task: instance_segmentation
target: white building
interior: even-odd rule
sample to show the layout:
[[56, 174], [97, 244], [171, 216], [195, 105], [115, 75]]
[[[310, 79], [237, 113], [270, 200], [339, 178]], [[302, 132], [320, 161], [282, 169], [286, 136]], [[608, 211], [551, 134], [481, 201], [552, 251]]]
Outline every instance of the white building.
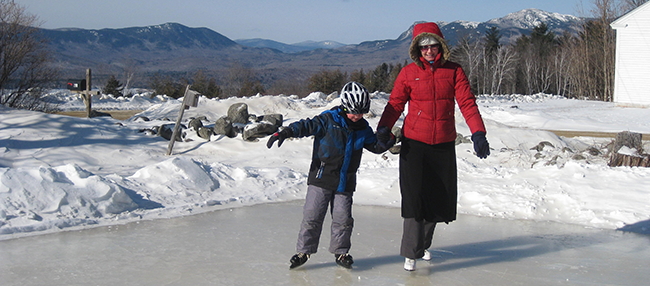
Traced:
[[611, 23], [611, 27], [616, 30], [615, 83], [613, 101], [619, 105], [650, 107], [650, 2], [645, 3]]

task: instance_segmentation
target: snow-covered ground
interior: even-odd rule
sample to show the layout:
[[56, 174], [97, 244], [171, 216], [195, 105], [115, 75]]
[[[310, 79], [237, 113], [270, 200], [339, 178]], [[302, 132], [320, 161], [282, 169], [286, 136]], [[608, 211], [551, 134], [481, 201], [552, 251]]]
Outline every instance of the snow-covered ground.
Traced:
[[[92, 100], [94, 109], [145, 110], [132, 118], [122, 121], [106, 117], [94, 118], [79, 118], [0, 107], [0, 240], [24, 236], [106, 225], [115, 225], [139, 220], [175, 217], [213, 210], [302, 199], [306, 190], [306, 175], [313, 141], [309, 138], [288, 140], [281, 148], [266, 149], [266, 137], [256, 142], [244, 141], [240, 135], [235, 138], [214, 135], [209, 141], [197, 136], [195, 130], [186, 130], [185, 142], [176, 142], [171, 156], [166, 155], [169, 141], [142, 130], [175, 122], [182, 101], [163, 97], [150, 98], [144, 93], [129, 99], [98, 96]], [[606, 147], [614, 139], [595, 137], [560, 137], [547, 130], [610, 132], [631, 131], [650, 135], [650, 108], [619, 108], [612, 103], [575, 100], [542, 94], [531, 96], [480, 96], [478, 102], [485, 121], [492, 153], [486, 160], [480, 160], [474, 155], [471, 142], [457, 145], [459, 177], [459, 212], [463, 214], [500, 218], [558, 222], [596, 228], [615, 229], [636, 225], [635, 231], [648, 233], [650, 214], [650, 168], [607, 167]], [[185, 111], [183, 124], [193, 117], [206, 116], [208, 126], [224, 115], [232, 104], [242, 102], [248, 105], [249, 113], [259, 115], [277, 113], [284, 115], [285, 125], [299, 119], [313, 116], [337, 104], [337, 99], [330, 101], [325, 94], [314, 93], [303, 99], [292, 96], [260, 96], [214, 100], [200, 98], [198, 106]], [[398, 156], [388, 153], [380, 155], [364, 152], [354, 204], [399, 207]], [[66, 91], [54, 91], [49, 97], [63, 110], [84, 110], [82, 100]], [[388, 94], [374, 93], [369, 121], [374, 128], [388, 99]], [[457, 111], [457, 130], [465, 136], [471, 135], [461, 116]], [[534, 149], [542, 142], [549, 142], [542, 148]], [[650, 150], [647, 140], [643, 149]]]

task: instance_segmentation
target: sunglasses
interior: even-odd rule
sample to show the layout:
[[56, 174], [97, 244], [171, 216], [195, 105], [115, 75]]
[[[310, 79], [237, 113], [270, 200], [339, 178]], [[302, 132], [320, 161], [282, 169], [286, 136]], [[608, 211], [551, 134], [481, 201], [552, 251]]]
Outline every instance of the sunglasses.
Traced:
[[432, 51], [435, 47], [435, 49], [439, 49], [440, 47], [440, 45], [436, 44], [437, 45], [433, 45], [421, 46], [419, 47], [421, 51], [426, 51], [431, 49]]

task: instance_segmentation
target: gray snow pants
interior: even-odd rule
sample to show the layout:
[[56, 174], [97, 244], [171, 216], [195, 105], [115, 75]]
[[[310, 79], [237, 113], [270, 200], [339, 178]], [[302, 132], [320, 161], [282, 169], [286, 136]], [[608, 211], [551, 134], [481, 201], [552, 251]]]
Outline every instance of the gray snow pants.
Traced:
[[329, 251], [334, 254], [347, 254], [351, 246], [350, 240], [352, 232], [354, 220], [352, 217], [352, 193], [341, 193], [334, 190], [328, 190], [315, 186], [309, 185], [303, 210], [303, 218], [296, 246], [297, 252], [309, 254], [316, 253], [318, 249], [320, 234], [321, 236], [323, 222], [329, 205], [332, 218], [330, 246]]
[[424, 254], [424, 250], [428, 249], [431, 245], [436, 224], [436, 222], [430, 222], [425, 220], [417, 221], [413, 218], [404, 218], [403, 229], [403, 234], [401, 244], [400, 255], [407, 258], [414, 259], [422, 258]]

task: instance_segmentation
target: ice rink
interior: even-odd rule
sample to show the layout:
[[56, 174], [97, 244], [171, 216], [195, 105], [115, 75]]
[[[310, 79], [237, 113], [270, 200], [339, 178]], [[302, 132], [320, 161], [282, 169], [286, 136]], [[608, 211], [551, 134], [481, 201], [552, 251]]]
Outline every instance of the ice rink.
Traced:
[[386, 285], [646, 285], [650, 279], [650, 236], [611, 230], [592, 229], [566, 224], [495, 219], [461, 215], [451, 224], [438, 226], [431, 251], [434, 257], [430, 262], [418, 261], [416, 272], [403, 271], [403, 258], [399, 256], [401, 221], [399, 208], [392, 208], [354, 205], [353, 212], [355, 223], [351, 253], [355, 260], [354, 269], [348, 270], [337, 266], [327, 248], [329, 244], [329, 218], [326, 219], [319, 252], [300, 268], [289, 270], [288, 260], [295, 251], [295, 243], [302, 214], [302, 200], [221, 210], [179, 218], [140, 222], [124, 225], [65, 232], [0, 241], [0, 280], [2, 285]]

